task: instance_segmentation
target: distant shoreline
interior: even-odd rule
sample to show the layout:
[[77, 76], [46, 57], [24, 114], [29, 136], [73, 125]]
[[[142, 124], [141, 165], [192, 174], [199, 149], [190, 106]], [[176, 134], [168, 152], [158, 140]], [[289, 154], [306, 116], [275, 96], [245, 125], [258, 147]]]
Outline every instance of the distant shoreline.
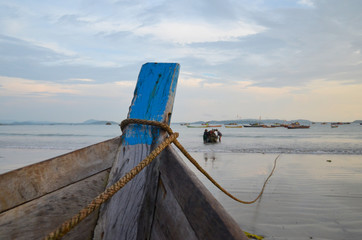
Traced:
[[47, 122], [37, 121], [33, 121], [15, 122], [17, 121], [12, 122], [8, 122], [4, 123], [0, 122], [0, 125], [119, 125], [119, 123], [112, 121], [105, 121], [91, 120], [87, 120], [87, 121], [79, 123], [71, 123], [53, 122]]
[[[173, 122], [173, 124], [182, 124], [186, 123], [191, 124], [201, 124], [205, 123], [216, 124], [231, 124], [229, 123], [244, 124], [258, 123], [269, 124], [276, 124], [274, 123], [282, 124], [289, 123], [298, 122], [305, 125], [310, 125], [318, 123], [324, 123], [328, 124], [337, 122], [333, 121], [319, 122], [303, 119], [290, 120], [274, 119], [266, 119], [262, 120], [256, 119], [239, 119], [237, 120], [217, 120], [205, 121], [183, 122]], [[40, 121], [16, 121], [6, 120], [0, 121], [0, 125], [119, 125], [119, 122], [102, 120], [95, 120], [91, 119], [83, 122], [75, 123], [60, 122]], [[358, 124], [362, 123], [362, 120], [355, 120], [351, 122], [343, 122], [341, 121], [337, 123], [344, 124]]]

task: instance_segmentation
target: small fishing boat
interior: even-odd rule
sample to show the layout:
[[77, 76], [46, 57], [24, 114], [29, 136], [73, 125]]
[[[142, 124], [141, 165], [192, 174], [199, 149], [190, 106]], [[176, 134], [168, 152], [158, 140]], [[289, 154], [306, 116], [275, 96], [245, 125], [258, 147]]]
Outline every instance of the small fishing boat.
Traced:
[[252, 123], [250, 124], [245, 124], [242, 126], [247, 127], [252, 127], [256, 128], [259, 127], [263, 127], [264, 125], [265, 124], [256, 123]]
[[[78, 213], [98, 196], [124, 176], [150, 154], [160, 142], [167, 138], [167, 133], [158, 127], [135, 123], [131, 123], [124, 127], [121, 136], [44, 161], [15, 170], [0, 175], [0, 239], [40, 239], [56, 234], [55, 230], [63, 223], [71, 218]], [[186, 165], [173, 147], [167, 146], [163, 152], [99, 208], [94, 208], [91, 214], [63, 236], [63, 239], [193, 239], [247, 239], [244, 233], [237, 224]], [[172, 63], [148, 63], [142, 66], [127, 118], [150, 120], [170, 124], [180, 64]]]
[[288, 125], [287, 128], [290, 129], [307, 129], [311, 127], [307, 125], [302, 125], [298, 122], [294, 122], [294, 123]]
[[209, 131], [205, 129], [204, 133], [203, 134], [203, 140], [205, 144], [208, 143], [216, 143], [221, 141], [221, 136], [222, 136], [221, 132], [216, 129], [213, 129]]
[[209, 126], [203, 125], [187, 125], [188, 128], [206, 128]]
[[240, 125], [224, 125], [225, 128], [241, 128], [244, 126]]

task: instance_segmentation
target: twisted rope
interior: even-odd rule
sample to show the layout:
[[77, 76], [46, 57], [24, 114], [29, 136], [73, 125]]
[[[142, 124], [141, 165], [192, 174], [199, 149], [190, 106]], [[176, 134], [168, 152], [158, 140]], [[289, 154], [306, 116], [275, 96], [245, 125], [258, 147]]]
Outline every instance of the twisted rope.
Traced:
[[265, 181], [261, 191], [255, 199], [251, 201], [245, 201], [238, 199], [218, 184], [198, 163], [176, 139], [180, 135], [176, 132], [175, 134], [167, 124], [159, 122], [139, 119], [127, 119], [121, 122], [120, 126], [123, 132], [127, 125], [132, 124], [150, 125], [160, 127], [170, 135], [160, 144], [143, 160], [123, 177], [104, 191], [104, 192], [99, 195], [90, 203], [77, 214], [65, 222], [43, 239], [48, 240], [59, 239], [76, 226], [81, 221], [88, 216], [94, 211], [99, 208], [102, 204], [108, 200], [117, 192], [122, 188], [157, 157], [165, 148], [173, 142], [191, 163], [208, 179], [225, 194], [236, 201], [245, 204], [251, 204], [257, 201], [263, 193], [266, 185], [268, 181], [274, 172], [277, 160], [280, 156], [280, 153], [274, 161], [274, 166], [269, 176]]
[[173, 133], [168, 137], [142, 161], [123, 177], [118, 181], [112, 185], [99, 195], [89, 204], [85, 207], [77, 214], [70, 219], [66, 221], [59, 227], [43, 239], [48, 240], [60, 239], [67, 233], [77, 225], [94, 211], [99, 208], [102, 204], [108, 200], [117, 192], [122, 188], [131, 180], [141, 171], [147, 166], [173, 141], [178, 137], [179, 133]]

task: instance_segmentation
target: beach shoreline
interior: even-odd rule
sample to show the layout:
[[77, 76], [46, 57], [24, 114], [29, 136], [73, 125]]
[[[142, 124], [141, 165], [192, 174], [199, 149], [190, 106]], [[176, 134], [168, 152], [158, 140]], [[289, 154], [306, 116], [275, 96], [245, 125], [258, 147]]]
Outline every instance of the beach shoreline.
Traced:
[[[304, 154], [280, 154], [274, 174], [270, 179], [260, 200], [250, 205], [241, 204], [231, 199], [214, 186], [183, 157], [185, 161], [215, 197], [233, 217], [244, 231], [263, 236], [267, 239], [290, 239], [294, 240], [305, 239], [358, 239], [362, 234], [362, 215], [362, 189], [360, 185], [362, 178], [362, 156], [358, 155]], [[235, 153], [196, 152], [191, 154], [207, 172], [224, 187], [238, 198], [247, 201], [253, 200], [258, 194], [263, 184], [273, 167], [274, 160], [279, 154]]]

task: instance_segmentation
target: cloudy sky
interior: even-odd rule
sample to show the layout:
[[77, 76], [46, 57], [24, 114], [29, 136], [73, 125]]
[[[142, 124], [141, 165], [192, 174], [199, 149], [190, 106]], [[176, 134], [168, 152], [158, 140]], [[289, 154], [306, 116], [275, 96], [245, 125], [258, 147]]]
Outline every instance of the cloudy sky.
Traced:
[[315, 121], [351, 121], [362, 118], [362, 1], [354, 0], [192, 0], [165, 1], [113, 0], [101, 1], [91, 0], [51, 1], [29, 0], [0, 1], [0, 120], [38, 120], [68, 122], [79, 122], [91, 119], [120, 121], [126, 117], [139, 71], [144, 62], [179, 62], [181, 67], [174, 108], [173, 122], [204, 120], [220, 120], [242, 118], [283, 119], [290, 120], [303, 118]]

